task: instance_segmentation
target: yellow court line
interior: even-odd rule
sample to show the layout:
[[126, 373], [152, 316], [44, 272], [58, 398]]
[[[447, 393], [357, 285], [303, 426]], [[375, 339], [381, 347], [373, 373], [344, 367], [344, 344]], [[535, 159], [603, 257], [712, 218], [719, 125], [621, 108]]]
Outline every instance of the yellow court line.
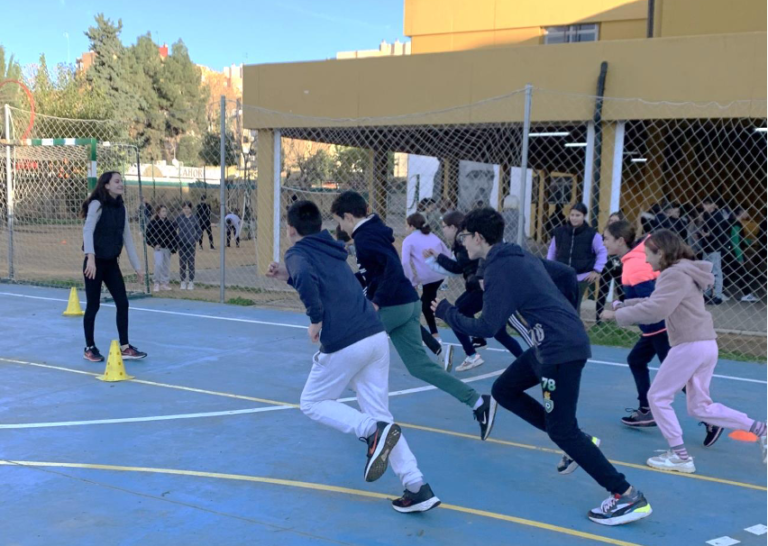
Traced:
[[[0, 460], [0, 466], [52, 467], [61, 468], [69, 468], [176, 475], [228, 480], [263, 483], [326, 492], [337, 493], [384, 500], [395, 500], [393, 496], [367, 491], [309, 482], [246, 475], [173, 469], [94, 464]], [[441, 504], [439, 508], [508, 522], [618, 546], [641, 546], [641, 545], [533, 520], [508, 515], [449, 504]]]
[[[608, 459], [614, 465], [645, 471], [664, 474], [676, 477], [680, 477], [762, 491], [768, 491], [768, 487], [698, 474], [688, 474], [662, 470], [643, 465]], [[266, 399], [199, 389], [176, 385], [152, 382], [143, 380], [131, 379], [130, 382], [139, 383], [156, 386], [219, 396], [249, 400], [279, 406], [284, 406], [294, 408], [299, 408], [297, 404]], [[477, 436], [443, 429], [398, 422], [401, 427], [408, 428], [479, 441], [481, 441]], [[562, 451], [555, 449], [489, 438], [486, 442], [524, 449], [562, 455]], [[95, 376], [99, 374], [68, 368], [17, 360], [8, 359], [0, 357], [0, 361], [34, 366]]]
[[[126, 380], [133, 383], [137, 383], [173, 389], [212, 395], [258, 402], [268, 404], [280, 406], [286, 406], [298, 408], [298, 405], [289, 403], [266, 399], [216, 391], [195, 388], [178, 385], [161, 383], [138, 379], [133, 379]], [[31, 366], [70, 372], [80, 374], [94, 376], [100, 376], [101, 374], [63, 367], [39, 363], [4, 358], [0, 358], [0, 361]]]

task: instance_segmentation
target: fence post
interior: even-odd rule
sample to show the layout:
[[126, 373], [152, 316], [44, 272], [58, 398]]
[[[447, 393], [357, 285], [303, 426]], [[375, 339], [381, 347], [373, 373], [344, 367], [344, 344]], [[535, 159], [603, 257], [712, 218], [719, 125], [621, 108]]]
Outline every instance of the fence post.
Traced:
[[[5, 147], [6, 151], [6, 190], [7, 212], [8, 236], [8, 255], [9, 279], [13, 280], [15, 275], [14, 270], [14, 192], [12, 179], [11, 158], [11, 146], [10, 144]], [[10, 125], [10, 108], [8, 104], [4, 104], [5, 133], [6, 140], [11, 140]]]
[[280, 261], [281, 212], [281, 131], [277, 128], [274, 132], [274, 154], [273, 159], [274, 163], [273, 182], [273, 254], [272, 259], [275, 263]]
[[532, 85], [528, 83], [525, 88], [524, 116], [522, 140], [521, 155], [521, 179], [518, 211], [519, 209], [518, 221], [517, 244], [522, 246], [525, 236], [525, 224], [526, 220], [525, 215], [526, 192], [527, 180], [528, 160], [529, 138], [531, 119]]
[[221, 120], [220, 135], [220, 220], [220, 238], [219, 242], [220, 250], [220, 302], [225, 303], [225, 227], [226, 205], [226, 103], [226, 99], [223, 94], [220, 99], [220, 116]]
[[145, 293], [150, 294], [150, 282], [148, 260], [148, 253], [146, 241], [146, 205], [144, 202], [143, 190], [141, 176], [140, 152], [137, 144], [134, 148], [136, 156], [137, 174], [139, 193], [140, 208], [141, 212], [139, 216], [140, 229], [141, 233], [144, 259], [144, 270], [145, 276], [144, 285]]
[[587, 145], [585, 151], [583, 193], [582, 203], [587, 207], [587, 221], [589, 221], [591, 212], [591, 196], [593, 177], [595, 146], [595, 126], [594, 121], [589, 121], [587, 125]]

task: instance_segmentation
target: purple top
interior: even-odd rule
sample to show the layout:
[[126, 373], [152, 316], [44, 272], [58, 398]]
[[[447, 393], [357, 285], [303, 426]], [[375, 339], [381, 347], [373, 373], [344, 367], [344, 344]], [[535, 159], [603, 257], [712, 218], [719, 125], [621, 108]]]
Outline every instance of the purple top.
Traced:
[[402, 263], [405, 275], [411, 283], [415, 286], [419, 284], [428, 284], [444, 280], [445, 276], [436, 272], [426, 263], [426, 259], [423, 256], [423, 251], [427, 249], [433, 249], [439, 254], [443, 254], [450, 255], [450, 252], [441, 239], [432, 233], [426, 235], [417, 230], [412, 233], [405, 238], [402, 245]]
[[[596, 256], [595, 264], [593, 268], [595, 272], [601, 273], [606, 264], [608, 257], [608, 253], [606, 248], [603, 243], [603, 237], [598, 233], [596, 233], [592, 242], [592, 251]], [[553, 237], [549, 246], [547, 254], [547, 259], [551, 261], [555, 261], [556, 253], [556, 249], [555, 238]], [[580, 282], [584, 280], [591, 272], [586, 272], [577, 275], [577, 281]]]

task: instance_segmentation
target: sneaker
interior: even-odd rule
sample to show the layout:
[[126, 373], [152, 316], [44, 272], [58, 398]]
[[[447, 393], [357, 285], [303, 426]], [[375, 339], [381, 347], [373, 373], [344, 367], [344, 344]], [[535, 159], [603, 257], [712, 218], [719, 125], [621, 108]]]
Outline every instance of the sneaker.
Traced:
[[155, 283], [153, 289], [154, 292], [159, 292], [160, 290], [160, 285], [157, 283]]
[[122, 358], [129, 360], [136, 360], [145, 358], [147, 355], [147, 353], [140, 351], [130, 344], [126, 349], [121, 349]]
[[[564, 475], [569, 474], [573, 472], [579, 467], [578, 463], [565, 453], [556, 467], [559, 474]], [[595, 446], [599, 448], [601, 444], [601, 440], [595, 436], [586, 435]]]
[[461, 372], [466, 371], [479, 366], [483, 364], [484, 361], [477, 352], [471, 357], [468, 356], [456, 369], [457, 372]]
[[164, 284], [160, 286], [163, 291], [171, 291], [172, 289], [170, 285], [168, 284]]
[[723, 303], [723, 299], [715, 297], [705, 300], [705, 304], [712, 305], [719, 305]]
[[631, 415], [621, 418], [622, 423], [628, 426], [637, 428], [646, 427], [656, 427], [657, 425], [650, 410], [641, 408], [636, 409], [628, 408], [627, 411]]
[[393, 501], [392, 505], [395, 510], [402, 513], [425, 512], [440, 505], [441, 501], [435, 495], [428, 484], [423, 484], [417, 493], [412, 493], [405, 489], [403, 496]]
[[373, 434], [362, 440], [367, 442], [368, 447], [367, 456], [367, 460], [364, 471], [364, 481], [371, 482], [378, 480], [386, 471], [388, 464], [388, 459], [393, 447], [397, 444], [401, 435], [401, 430], [398, 424], [382, 422], [377, 422], [376, 429]]
[[446, 372], [451, 372], [453, 365], [453, 357], [454, 349], [453, 345], [447, 344], [443, 344], [442, 352], [443, 362], [443, 367]]
[[703, 443], [704, 447], [710, 447], [716, 443], [724, 431], [723, 427], [716, 426], [702, 422], [698, 425], [706, 425], [706, 435]]
[[84, 349], [84, 359], [85, 359], [91, 362], [102, 362], [105, 360], [103, 355], [100, 352], [96, 346], [91, 346]]
[[594, 522], [603, 525], [611, 526], [624, 524], [639, 520], [652, 515], [652, 510], [651, 506], [641, 492], [632, 488], [629, 494], [625, 495], [614, 494], [601, 503], [600, 507], [591, 510], [588, 515], [589, 519]]
[[497, 402], [491, 395], [482, 395], [483, 404], [474, 411], [474, 417], [479, 423], [481, 431], [481, 440], [485, 441], [489, 437], [493, 427], [498, 406]]
[[750, 293], [743, 296], [740, 301], [742, 302], [749, 303], [758, 302], [759, 300], [754, 294]]
[[692, 456], [685, 460], [679, 458], [678, 455], [671, 450], [667, 450], [657, 456], [649, 458], [646, 462], [650, 467], [662, 470], [674, 471], [684, 473], [695, 473], [695, 467]]
[[187, 282], [185, 281], [181, 281], [180, 285], [180, 289], [182, 290], [186, 290], [187, 288]]
[[485, 349], [487, 346], [487, 341], [483, 338], [474, 337], [472, 340], [473, 347], [477, 350], [481, 349]]
[[194, 282], [190, 281], [187, 285], [187, 290], [194, 290]]
[[731, 299], [730, 297], [726, 295], [722, 295], [719, 299], [723, 302], [731, 301], [729, 300]]

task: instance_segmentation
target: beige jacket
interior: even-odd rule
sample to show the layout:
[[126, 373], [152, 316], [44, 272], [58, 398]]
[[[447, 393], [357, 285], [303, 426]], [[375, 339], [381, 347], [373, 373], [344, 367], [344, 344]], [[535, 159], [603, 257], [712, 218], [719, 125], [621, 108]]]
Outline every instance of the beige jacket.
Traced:
[[670, 345], [675, 346], [683, 343], [716, 339], [712, 316], [705, 308], [703, 292], [714, 283], [711, 262], [683, 260], [662, 271], [656, 282], [656, 287], [650, 297], [627, 300], [616, 312], [617, 323], [622, 326], [628, 326], [634, 324], [651, 324], [662, 320], [666, 321]]

